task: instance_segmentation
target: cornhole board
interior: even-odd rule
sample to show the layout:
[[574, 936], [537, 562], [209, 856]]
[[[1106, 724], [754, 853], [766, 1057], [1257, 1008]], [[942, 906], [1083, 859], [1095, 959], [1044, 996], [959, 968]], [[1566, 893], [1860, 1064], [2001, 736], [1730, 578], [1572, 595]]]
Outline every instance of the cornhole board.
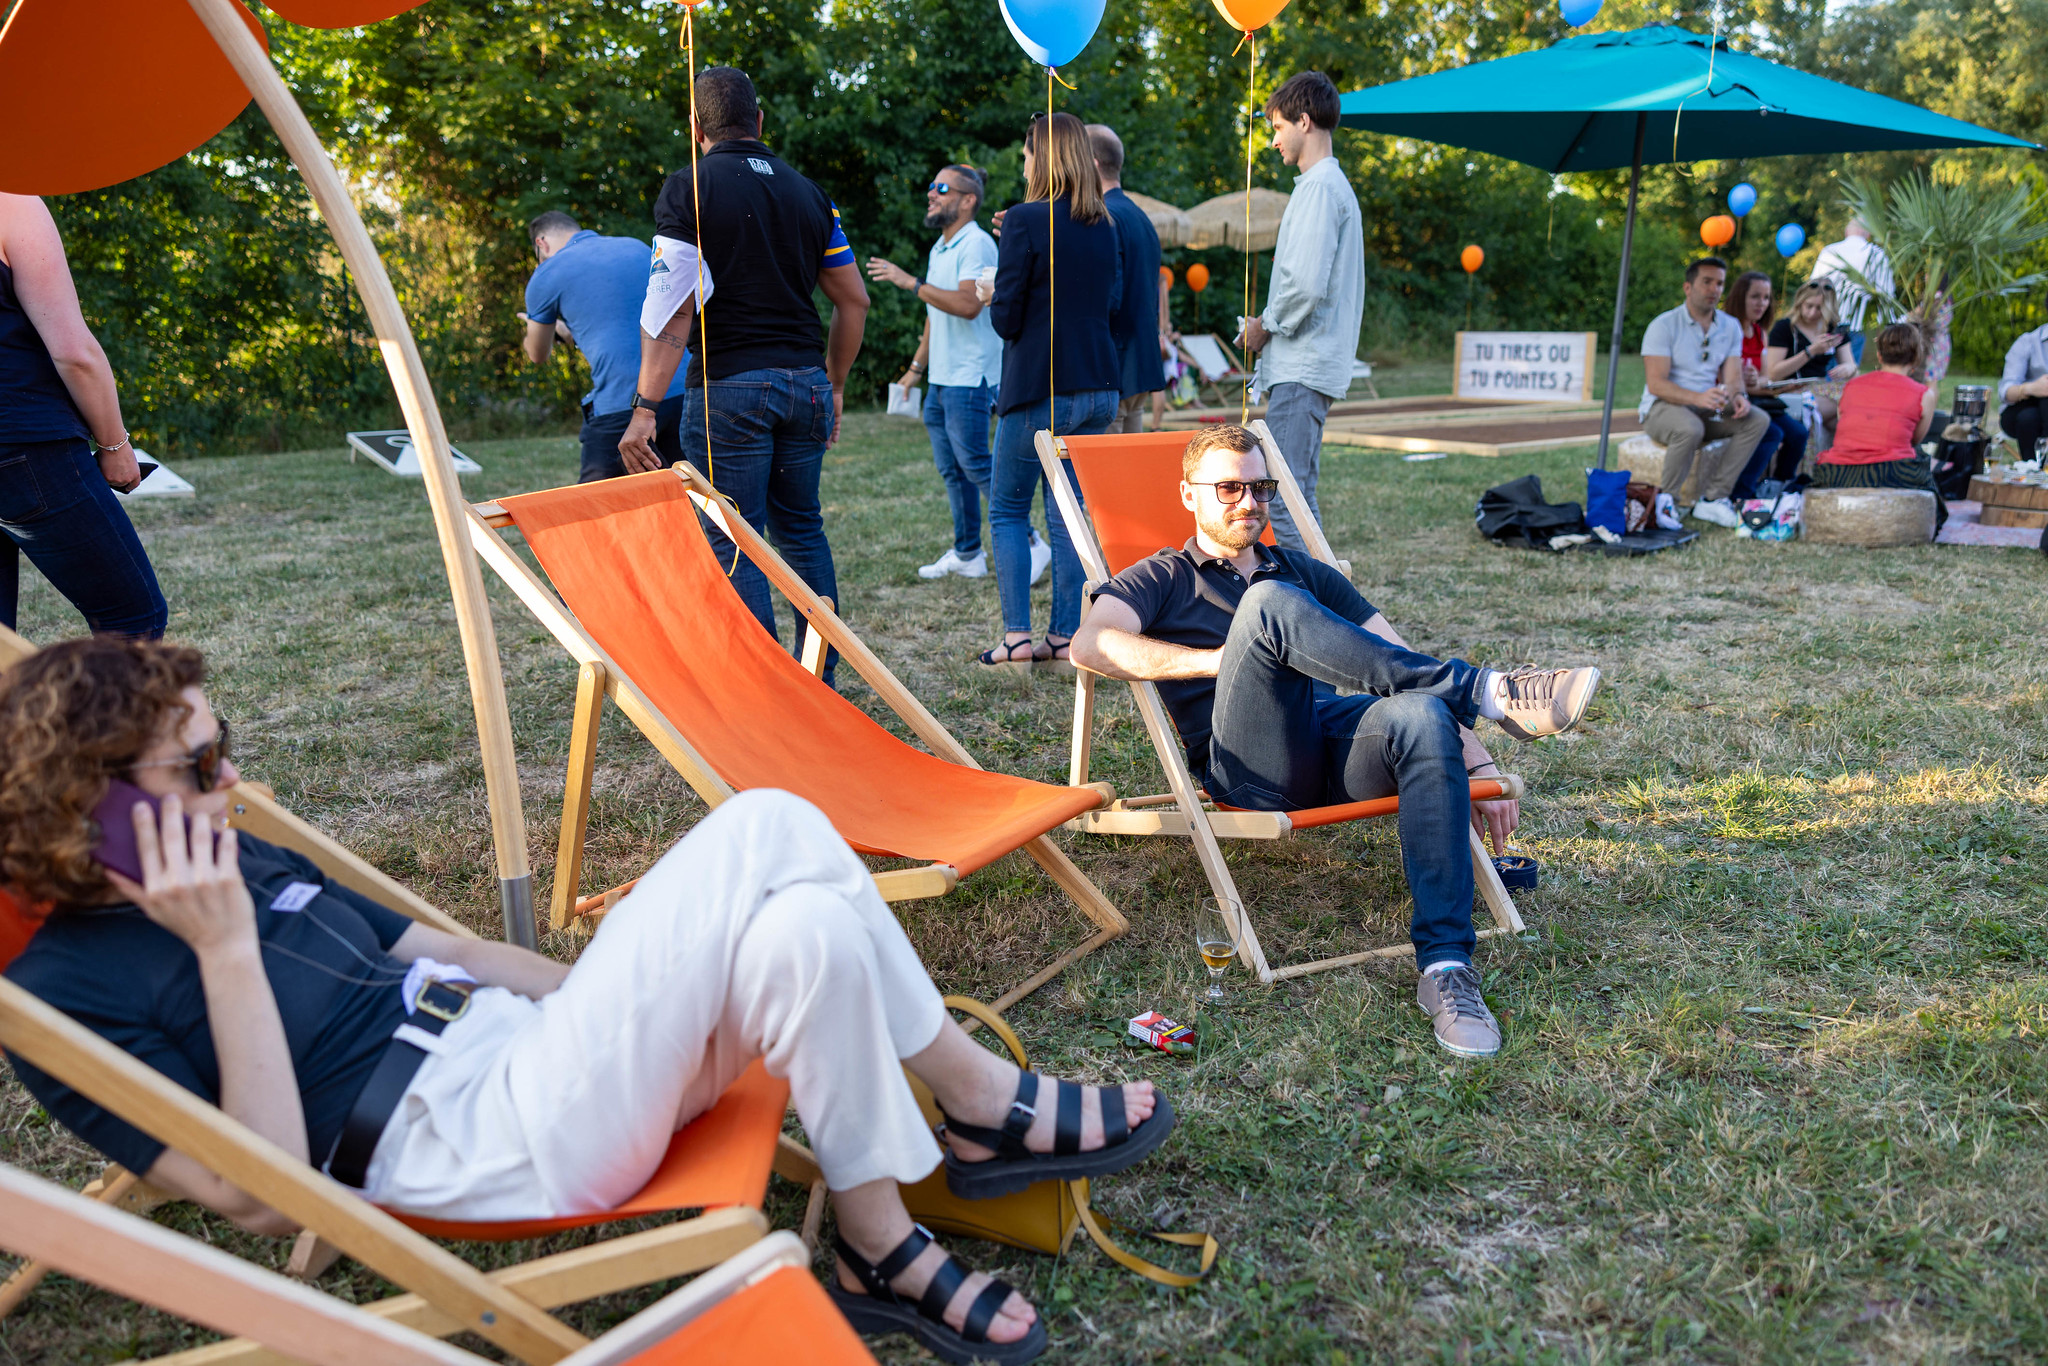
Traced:
[[[1437, 451], [1492, 457], [1596, 443], [1600, 428], [1599, 411], [1552, 413], [1525, 411], [1508, 414], [1495, 411], [1482, 417], [1396, 425], [1366, 417], [1329, 418], [1323, 432], [1323, 444], [1408, 452]], [[1617, 411], [1612, 418], [1611, 438], [1626, 437], [1642, 430], [1635, 413]]]
[[[170, 497], [192, 497], [197, 495], [194, 486], [161, 462], [156, 462], [156, 467], [133, 489], [124, 494], [116, 490], [116, 496], [125, 502], [141, 498]], [[135, 453], [139, 461], [155, 461], [155, 457], [137, 448]]]
[[[417, 478], [422, 476], [422, 467], [408, 431], [403, 429], [363, 432], [351, 432], [347, 434], [352, 464], [358, 452], [393, 476]], [[457, 474], [481, 472], [481, 466], [451, 446], [450, 453]]]

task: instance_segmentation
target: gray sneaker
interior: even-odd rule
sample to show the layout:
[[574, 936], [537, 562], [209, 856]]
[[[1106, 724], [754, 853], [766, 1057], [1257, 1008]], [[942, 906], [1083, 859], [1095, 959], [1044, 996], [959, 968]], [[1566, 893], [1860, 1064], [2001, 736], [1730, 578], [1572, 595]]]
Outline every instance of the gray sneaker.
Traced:
[[1601, 680], [1597, 667], [1548, 670], [1526, 667], [1504, 674], [1501, 727], [1514, 738], [1525, 740], [1569, 730], [1581, 720]]
[[1461, 966], [1423, 974], [1418, 981], [1417, 1002], [1424, 1013], [1431, 1017], [1438, 1043], [1451, 1053], [1471, 1057], [1490, 1057], [1497, 1053], [1501, 1045], [1501, 1028], [1482, 998], [1478, 973], [1471, 966]]

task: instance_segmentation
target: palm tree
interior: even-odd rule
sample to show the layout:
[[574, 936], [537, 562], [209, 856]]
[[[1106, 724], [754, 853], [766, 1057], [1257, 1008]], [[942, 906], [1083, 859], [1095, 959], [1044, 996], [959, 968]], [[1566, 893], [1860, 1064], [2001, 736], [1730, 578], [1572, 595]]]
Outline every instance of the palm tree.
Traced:
[[1881, 289], [1853, 268], [1842, 271], [1854, 285], [1870, 294], [1885, 312], [1927, 325], [1943, 295], [1957, 312], [1980, 299], [2021, 293], [2040, 286], [2048, 277], [2038, 273], [2015, 275], [2011, 263], [2024, 260], [2033, 247], [2048, 237], [2048, 208], [2027, 185], [1998, 186], [1981, 183], [1945, 183], [1918, 172], [1882, 190], [1872, 181], [1854, 178], [1845, 184], [1844, 202], [1888, 255], [1895, 276], [1891, 289]]

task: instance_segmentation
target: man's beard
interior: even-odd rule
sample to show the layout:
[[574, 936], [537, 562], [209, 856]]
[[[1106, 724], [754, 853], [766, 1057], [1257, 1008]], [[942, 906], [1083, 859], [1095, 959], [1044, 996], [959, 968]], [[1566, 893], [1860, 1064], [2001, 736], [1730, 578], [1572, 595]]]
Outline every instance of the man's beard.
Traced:
[[923, 221], [924, 228], [928, 230], [942, 230], [952, 226], [958, 215], [957, 210], [951, 206], [944, 205], [929, 212]]
[[1242, 551], [1256, 542], [1265, 529], [1267, 518], [1263, 509], [1250, 519], [1240, 519], [1232, 515], [1238, 510], [1233, 508], [1210, 519], [1198, 519], [1199, 527], [1211, 541], [1234, 552]]

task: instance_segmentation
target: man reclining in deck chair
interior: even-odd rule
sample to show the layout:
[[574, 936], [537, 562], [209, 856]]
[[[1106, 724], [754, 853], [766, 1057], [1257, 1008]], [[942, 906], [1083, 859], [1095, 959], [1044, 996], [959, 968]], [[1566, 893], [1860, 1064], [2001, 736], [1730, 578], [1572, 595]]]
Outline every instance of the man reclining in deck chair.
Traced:
[[1404, 870], [1414, 903], [1411, 933], [1420, 974], [1417, 997], [1443, 1047], [1456, 1054], [1490, 1057], [1500, 1046], [1500, 1027], [1483, 1000], [1472, 960], [1474, 880], [1465, 811], [1499, 851], [1519, 820], [1516, 801], [1470, 803], [1467, 775], [1490, 776], [1498, 770], [1471, 728], [1484, 715], [1520, 739], [1564, 731], [1581, 718], [1599, 682], [1597, 669], [1499, 671], [1417, 654], [1337, 570], [1302, 552], [1259, 544], [1278, 485], [1269, 477], [1257, 436], [1242, 426], [1218, 426], [1194, 435], [1183, 458], [1182, 501], [1194, 515], [1195, 533], [1180, 549], [1163, 549], [1100, 586], [1071, 650], [1075, 664], [1114, 678], [1156, 682], [1186, 749], [1190, 771], [1220, 804], [1255, 810], [1293, 810], [1398, 795]]
[[[677, 1129], [708, 1108], [756, 1057], [786, 1079], [837, 1207], [839, 1270], [831, 1294], [862, 1332], [911, 1332], [947, 1360], [1029, 1361], [1047, 1342], [1033, 1308], [1002, 1281], [964, 1272], [909, 1219], [897, 1186], [926, 1176], [942, 1157], [902, 1072], [905, 1065], [930, 1086], [948, 1116], [944, 1159], [952, 1191], [970, 1199], [1009, 1193], [1037, 1180], [1111, 1173], [1157, 1149], [1175, 1118], [1149, 1081], [1103, 1090], [1022, 1074], [958, 1029], [862, 864], [813, 805], [774, 789], [742, 792], [706, 817], [621, 900], [573, 968], [504, 943], [461, 938], [416, 922], [324, 878], [308, 859], [221, 827], [237, 775], [226, 733], [201, 691], [203, 659], [190, 647], [100, 638], [59, 643], [0, 673], [0, 882], [54, 909], [6, 976], [286, 1149], [387, 1207], [453, 1220], [513, 1220], [611, 1209], [647, 1182]], [[289, 1232], [275, 1211], [17, 1059], [16, 1074], [52, 1115], [119, 1164], [256, 1232]], [[135, 880], [102, 864], [125, 862], [119, 830], [102, 847], [94, 816], [113, 779], [131, 783], [106, 817], [132, 823]]]

